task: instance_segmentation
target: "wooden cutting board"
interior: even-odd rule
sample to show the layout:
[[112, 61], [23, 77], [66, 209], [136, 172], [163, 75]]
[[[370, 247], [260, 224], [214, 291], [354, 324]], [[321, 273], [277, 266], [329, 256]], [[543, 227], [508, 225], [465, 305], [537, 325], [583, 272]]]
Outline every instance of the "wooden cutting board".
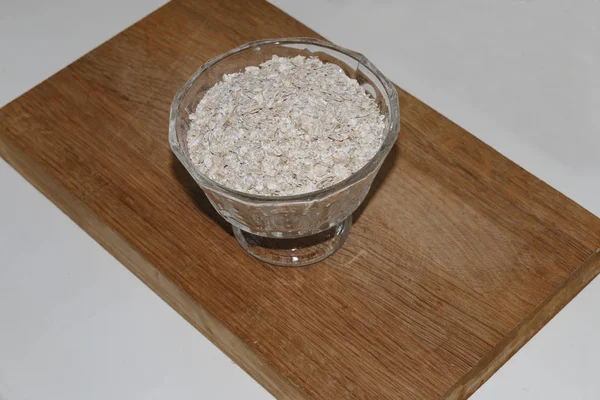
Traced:
[[343, 249], [324, 262], [305, 268], [285, 269], [258, 262], [245, 253], [168, 148], [167, 135], [169, 105], [174, 94], [203, 62], [245, 42], [268, 37], [319, 36], [266, 2], [174, 0], [0, 110], [0, 155], [173, 307], [272, 393], [280, 398], [453, 399], [468, 397], [600, 271], [600, 220], [407, 93], [399, 89], [403, 125], [399, 140], [379, 175], [366, 204], [355, 217], [355, 224]]

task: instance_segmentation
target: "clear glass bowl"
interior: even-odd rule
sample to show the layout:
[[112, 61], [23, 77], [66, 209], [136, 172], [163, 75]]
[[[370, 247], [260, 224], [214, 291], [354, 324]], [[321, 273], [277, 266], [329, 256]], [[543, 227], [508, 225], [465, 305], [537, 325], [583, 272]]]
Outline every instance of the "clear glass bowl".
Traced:
[[[219, 214], [232, 225], [235, 236], [242, 247], [250, 254], [269, 263], [286, 266], [296, 266], [307, 265], [324, 259], [340, 248], [348, 235], [352, 222], [352, 214], [366, 197], [374, 178], [397, 138], [400, 126], [398, 97], [394, 85], [363, 55], [326, 42], [308, 38], [288, 38], [256, 41], [241, 46], [211, 60], [200, 67], [176, 95], [171, 105], [169, 128], [169, 140], [171, 148], [179, 160], [201, 188]], [[189, 125], [189, 117], [195, 110], [204, 93], [220, 80], [224, 74], [243, 71], [246, 66], [257, 66], [274, 55], [283, 57], [306, 56], [315, 56], [323, 61], [337, 64], [350, 77], [356, 79], [375, 100], [385, 117], [385, 137], [382, 145], [374, 157], [361, 169], [346, 179], [324, 189], [300, 195], [284, 196], [267, 196], [247, 194], [223, 186], [211, 180], [195, 169], [190, 160], [186, 137]]]

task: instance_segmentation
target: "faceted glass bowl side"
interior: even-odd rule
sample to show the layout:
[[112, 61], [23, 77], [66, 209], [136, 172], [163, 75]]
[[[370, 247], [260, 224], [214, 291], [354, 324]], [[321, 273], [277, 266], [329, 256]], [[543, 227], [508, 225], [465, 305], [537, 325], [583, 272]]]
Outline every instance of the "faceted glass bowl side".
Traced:
[[[362, 55], [329, 43], [307, 38], [291, 38], [256, 41], [243, 45], [204, 64], [188, 81], [175, 97], [171, 107], [169, 129], [169, 140], [173, 152], [202, 189], [219, 214], [233, 226], [237, 239], [244, 248], [258, 258], [280, 265], [305, 265], [324, 258], [339, 248], [347, 235], [351, 224], [351, 216], [365, 198], [376, 174], [397, 138], [400, 121], [397, 93], [393, 85]], [[315, 56], [323, 61], [337, 64], [350, 77], [356, 79], [375, 100], [385, 118], [384, 142], [374, 157], [360, 170], [345, 180], [322, 190], [294, 196], [266, 196], [246, 194], [225, 187], [209, 179], [194, 168], [190, 160], [186, 138], [189, 125], [189, 118], [206, 92], [226, 74], [243, 71], [246, 66], [257, 66], [274, 55], [283, 57], [306, 56]], [[310, 251], [312, 246], [322, 249], [315, 254]], [[313, 243], [307, 238], [312, 236], [320, 241]], [[322, 246], [329, 241], [333, 246]], [[298, 238], [298, 247], [292, 241]], [[280, 243], [273, 239], [285, 240]]]

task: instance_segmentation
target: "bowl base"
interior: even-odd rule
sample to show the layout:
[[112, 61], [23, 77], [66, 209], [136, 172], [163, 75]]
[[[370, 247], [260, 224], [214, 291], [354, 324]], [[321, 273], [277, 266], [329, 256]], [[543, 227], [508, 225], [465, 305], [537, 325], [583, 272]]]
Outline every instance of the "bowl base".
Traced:
[[283, 239], [269, 238], [251, 234], [233, 226], [233, 230], [236, 238], [241, 246], [250, 254], [256, 258], [271, 264], [289, 267], [304, 266], [312, 264], [322, 260], [336, 252], [342, 245], [348, 236], [352, 223], [352, 217], [350, 216], [339, 224], [327, 230], [315, 235], [301, 237], [289, 239]]

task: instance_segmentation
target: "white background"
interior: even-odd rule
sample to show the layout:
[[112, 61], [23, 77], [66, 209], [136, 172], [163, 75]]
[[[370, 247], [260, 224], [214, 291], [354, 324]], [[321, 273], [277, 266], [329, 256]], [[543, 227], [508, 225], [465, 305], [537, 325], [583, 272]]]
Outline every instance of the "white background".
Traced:
[[[334, 42], [365, 53], [395, 82], [582, 205], [600, 216], [600, 73], [600, 1], [430, 1], [354, 0], [306, 1], [276, 0], [275, 4]], [[0, 396], [0, 400], [53, 399], [270, 399], [267, 393], [0, 159]], [[0, 0], [0, 107], [164, 3], [164, 0], [55, 0]], [[600, 279], [591, 284], [476, 393], [474, 399], [599, 399], [600, 329]]]

